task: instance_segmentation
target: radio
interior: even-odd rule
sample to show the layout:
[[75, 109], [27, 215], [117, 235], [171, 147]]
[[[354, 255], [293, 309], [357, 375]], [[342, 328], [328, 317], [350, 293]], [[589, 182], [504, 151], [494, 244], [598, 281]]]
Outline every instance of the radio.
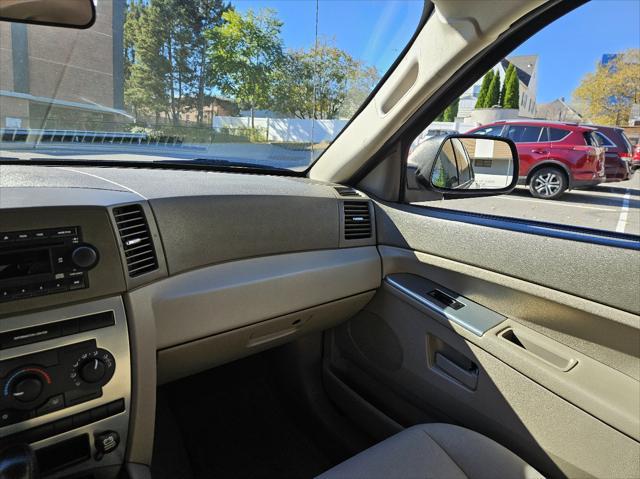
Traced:
[[96, 265], [99, 259], [98, 251], [91, 245], [83, 243], [79, 226], [36, 230], [0, 233], [0, 302], [79, 289], [88, 287], [88, 271]]

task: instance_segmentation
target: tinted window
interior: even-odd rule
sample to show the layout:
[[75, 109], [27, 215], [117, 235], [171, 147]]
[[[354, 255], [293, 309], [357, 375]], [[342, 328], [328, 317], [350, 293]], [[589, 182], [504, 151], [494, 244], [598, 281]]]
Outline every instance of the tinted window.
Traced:
[[594, 133], [594, 134], [597, 138], [600, 144], [604, 145], [605, 146], [616, 146], [611, 140], [599, 131]]
[[540, 136], [543, 127], [530, 126], [526, 126], [516, 125], [514, 126], [509, 126], [507, 135], [506, 136], [512, 140], [517, 143], [533, 142], [537, 142]]
[[548, 128], [548, 133], [549, 141], [558, 141], [566, 137], [570, 132], [567, 130], [565, 130], [557, 128]]
[[494, 125], [496, 126], [491, 126], [482, 128], [474, 132], [474, 134], [481, 135], [487, 135], [500, 136], [500, 134], [503, 128], [503, 125]]
[[625, 146], [630, 155], [633, 149], [633, 148], [630, 141], [624, 132], [621, 132], [621, 136], [625, 144]]

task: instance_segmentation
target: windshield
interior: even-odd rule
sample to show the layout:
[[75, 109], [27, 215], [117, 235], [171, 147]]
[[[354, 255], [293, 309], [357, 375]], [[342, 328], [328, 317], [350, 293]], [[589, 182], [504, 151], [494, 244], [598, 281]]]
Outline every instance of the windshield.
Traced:
[[298, 0], [294, 1], [206, 0], [95, 0], [98, 21], [87, 31], [0, 22], [0, 157], [53, 159], [199, 161], [303, 170], [334, 140], [408, 43], [419, 22], [424, 5], [423, 0]]

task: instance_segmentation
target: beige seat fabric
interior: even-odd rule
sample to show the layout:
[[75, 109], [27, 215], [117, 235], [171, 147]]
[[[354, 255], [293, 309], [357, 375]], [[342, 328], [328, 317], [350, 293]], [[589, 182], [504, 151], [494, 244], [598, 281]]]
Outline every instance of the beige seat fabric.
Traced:
[[425, 424], [409, 428], [351, 458], [319, 476], [318, 479], [411, 479], [415, 478], [454, 479], [479, 479], [512, 478], [527, 479], [542, 478], [542, 475], [509, 450], [488, 438], [471, 430], [447, 424]]

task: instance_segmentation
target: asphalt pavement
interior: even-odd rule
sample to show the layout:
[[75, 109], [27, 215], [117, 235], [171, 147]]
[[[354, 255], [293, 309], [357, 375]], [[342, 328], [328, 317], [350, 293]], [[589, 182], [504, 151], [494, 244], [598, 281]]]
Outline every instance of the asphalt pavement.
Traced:
[[512, 194], [492, 197], [446, 200], [424, 204], [438, 207], [487, 214], [548, 222], [559, 224], [594, 228], [636, 235], [640, 235], [640, 171], [637, 171], [631, 179], [623, 182], [604, 183], [587, 190], [572, 190], [567, 192], [557, 200], [545, 200], [533, 198], [526, 187], [517, 187]]

